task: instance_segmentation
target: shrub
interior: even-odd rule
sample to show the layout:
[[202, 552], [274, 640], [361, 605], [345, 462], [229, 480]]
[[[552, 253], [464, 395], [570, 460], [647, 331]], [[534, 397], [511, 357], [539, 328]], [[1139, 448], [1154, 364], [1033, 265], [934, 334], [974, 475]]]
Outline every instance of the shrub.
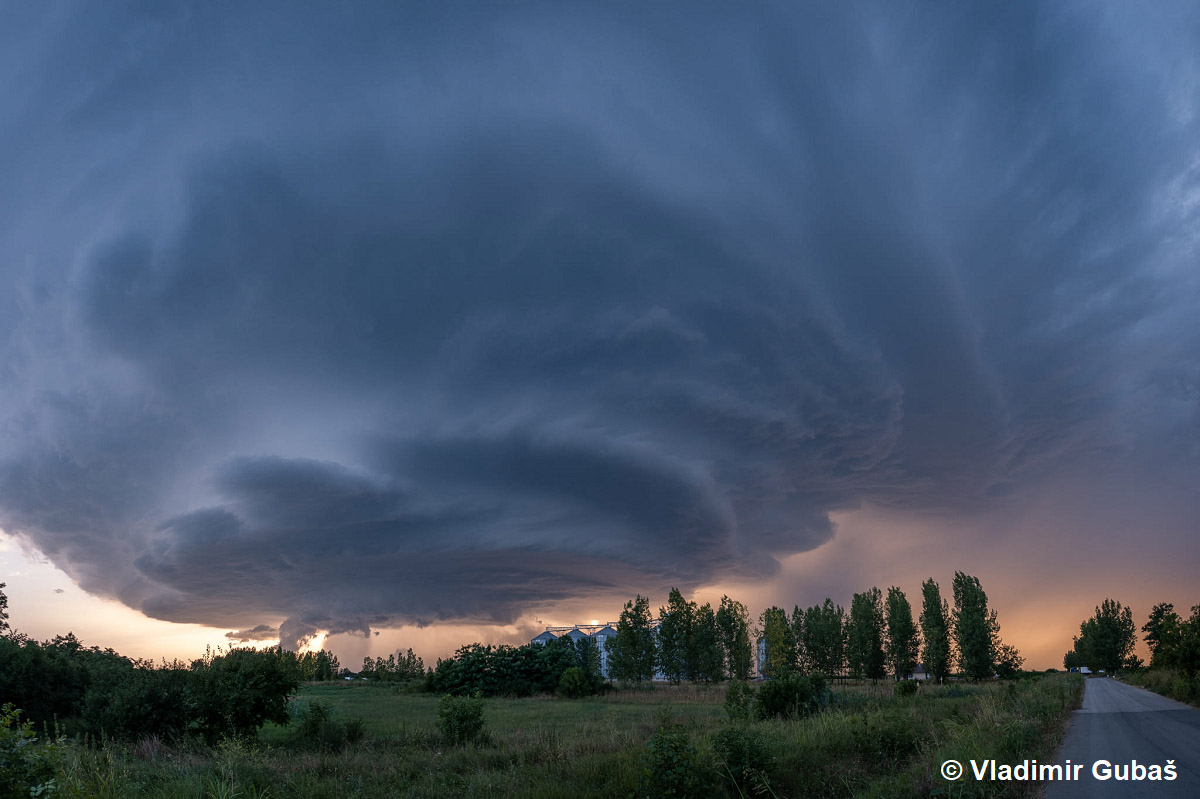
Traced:
[[365, 737], [365, 723], [363, 719], [355, 717], [348, 719], [344, 722], [347, 743], [352, 744], [357, 743]]
[[739, 680], [731, 680], [726, 690], [724, 705], [725, 711], [732, 721], [749, 721], [753, 716], [755, 704], [755, 692], [753, 688], [748, 682]]
[[593, 692], [591, 683], [582, 668], [576, 667], [570, 667], [563, 671], [559, 681], [558, 690], [559, 695], [568, 698], [577, 698], [589, 695]]
[[346, 743], [354, 743], [362, 739], [365, 733], [363, 720], [357, 718], [344, 720], [339, 718], [331, 706], [323, 700], [314, 700], [309, 702], [295, 703], [292, 708], [292, 719], [294, 723], [296, 740], [305, 744], [332, 751], [340, 750]]
[[438, 712], [438, 725], [445, 739], [452, 744], [462, 744], [479, 739], [483, 735], [484, 725], [484, 703], [482, 697], [463, 697], [446, 695], [439, 701]]
[[641, 758], [641, 767], [639, 796], [654, 799], [661, 797], [676, 797], [681, 798], [710, 796], [696, 749], [690, 742], [686, 731], [676, 723], [664, 722], [651, 736]]
[[5, 704], [0, 710], [0, 799], [7, 799], [19, 797], [41, 796], [54, 790], [54, 760], [57, 753], [56, 744], [37, 745], [31, 721], [19, 722], [20, 711], [10, 704]]
[[184, 701], [189, 675], [185, 670], [168, 668], [156, 669], [138, 667], [120, 675], [119, 679], [92, 683], [87, 692], [83, 708], [84, 731], [98, 738], [114, 738], [132, 741], [148, 738], [174, 740], [186, 734], [190, 720], [188, 704]]
[[918, 682], [914, 680], [903, 680], [896, 683], [894, 687], [894, 692], [897, 697], [901, 697], [914, 696], [918, 691]]
[[726, 727], [715, 736], [713, 743], [714, 753], [722, 764], [722, 776], [731, 781], [739, 795], [750, 793], [757, 795], [769, 792], [769, 783], [766, 775], [771, 765], [769, 754], [759, 733], [752, 728], [744, 725]]
[[921, 743], [920, 728], [909, 707], [891, 706], [863, 714], [861, 723], [854, 727], [854, 749], [859, 753], [870, 757], [897, 760], [907, 757], [917, 750]]
[[826, 698], [827, 691], [824, 678], [819, 674], [801, 676], [793, 673], [784, 672], [764, 683], [758, 692], [755, 704], [759, 717], [764, 719], [777, 717], [788, 718], [806, 715], [819, 709]]
[[233, 648], [221, 655], [194, 662], [188, 682], [188, 700], [193, 708], [200, 730], [210, 743], [225, 735], [252, 737], [267, 720], [286, 725], [290, 721], [287, 700], [298, 688], [299, 684], [293, 672], [275, 652]]

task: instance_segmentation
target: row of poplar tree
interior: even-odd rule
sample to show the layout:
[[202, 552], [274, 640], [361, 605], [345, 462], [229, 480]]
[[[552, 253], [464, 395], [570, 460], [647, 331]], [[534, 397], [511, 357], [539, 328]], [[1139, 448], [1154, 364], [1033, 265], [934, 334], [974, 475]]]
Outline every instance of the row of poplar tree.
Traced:
[[725, 596], [717, 609], [685, 600], [677, 589], [671, 589], [667, 604], [659, 609], [656, 629], [647, 598], [639, 595], [626, 604], [607, 652], [609, 677], [624, 681], [643, 681], [660, 677], [671, 682], [750, 678], [756, 665], [755, 644], [761, 652], [761, 672], [768, 677], [791, 671], [880, 680], [890, 673], [896, 680], [910, 677], [921, 659], [929, 676], [942, 682], [957, 669], [969, 680], [1016, 675], [1024, 661], [1016, 648], [1001, 641], [996, 610], [988, 608], [987, 596], [977, 577], [956, 571], [953, 583], [953, 608], [942, 598], [939, 584], [931, 578], [922, 584], [922, 609], [918, 621], [903, 590], [890, 586], [886, 595], [876, 587], [853, 595], [849, 612], [829, 598], [805, 610], [796, 605], [790, 615], [781, 607], [766, 608], [752, 627], [745, 605]]

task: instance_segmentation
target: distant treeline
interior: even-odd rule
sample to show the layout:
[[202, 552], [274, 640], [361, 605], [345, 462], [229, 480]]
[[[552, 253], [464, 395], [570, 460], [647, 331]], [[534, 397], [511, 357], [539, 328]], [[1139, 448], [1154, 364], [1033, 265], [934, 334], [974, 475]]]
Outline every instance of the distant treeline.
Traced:
[[592, 639], [584, 638], [577, 641], [565, 637], [543, 644], [527, 644], [522, 646], [470, 644], [459, 648], [452, 657], [438, 660], [435, 668], [428, 673], [424, 687], [428, 691], [445, 694], [493, 696], [523, 696], [560, 691], [565, 695], [576, 696], [594, 693], [602, 684], [599, 648]]
[[[953, 587], [954, 609], [950, 609], [932, 578], [924, 583], [919, 624], [903, 591], [893, 585], [885, 597], [877, 587], [853, 596], [849, 613], [830, 599], [806, 609], [767, 608], [753, 626], [745, 605], [725, 595], [716, 609], [687, 600], [673, 588], [654, 625], [648, 598], [638, 595], [627, 603], [603, 654], [591, 638], [514, 646], [466, 645], [428, 671], [411, 649], [397, 657], [365, 659], [360, 676], [387, 682], [409, 682], [436, 693], [525, 696], [553, 692], [573, 697], [596, 692], [610, 679], [631, 684], [660, 678], [674, 683], [748, 679], [759, 670], [768, 677], [807, 673], [873, 679], [910, 677], [920, 656], [930, 677], [945, 679], [957, 665], [969, 680], [1014, 675], [1023, 663], [1015, 648], [1001, 643], [997, 617], [977, 578], [956, 572]], [[105, 737], [177, 736], [195, 733], [211, 740], [227, 734], [247, 735], [269, 721], [287, 723], [287, 700], [304, 680], [327, 680], [349, 673], [329, 651], [294, 653], [278, 648], [263, 650], [235, 647], [192, 661], [155, 664], [126, 658], [110, 649], [86, 648], [71, 634], [40, 643], [8, 630], [7, 600], [0, 585], [0, 698], [19, 707], [37, 724], [62, 723], [69, 732]]]
[[193, 661], [155, 664], [125, 658], [112, 650], [84, 646], [71, 634], [43, 642], [12, 634], [0, 638], [0, 697], [22, 710], [38, 727], [58, 725], [65, 734], [134, 740], [150, 735], [170, 740], [194, 733], [210, 741], [229, 735], [251, 735], [267, 721], [287, 723], [287, 700], [299, 687], [301, 668], [296, 654], [276, 649], [262, 651], [246, 648], [229, 648]]
[[[1072, 647], [1064, 656], [1064, 667], [1069, 669], [1085, 667], [1093, 671], [1116, 672], [1121, 669], [1137, 670], [1146, 664], [1134, 653], [1136, 642], [1136, 630], [1131, 608], [1107, 597], [1095, 610], [1094, 615], [1080, 623], [1080, 634], [1074, 637]], [[1151, 654], [1150, 668], [1178, 670], [1190, 679], [1200, 671], [1200, 605], [1193, 606], [1190, 618], [1185, 619], [1176, 612], [1172, 603], [1159, 603], [1152, 608], [1147, 622], [1141, 629]]]
[[[425, 667], [422, 659], [414, 654], [410, 647], [405, 653], [400, 654], [392, 653], [387, 658], [379, 657], [373, 659], [368, 656], [364, 658], [361, 671], [358, 676], [368, 679], [386, 682], [403, 682], [423, 678], [425, 674]], [[349, 677], [349, 671], [343, 672]]]
[[591, 638], [572, 642], [566, 637], [547, 643], [496, 647], [473, 644], [461, 648], [450, 658], [440, 660], [425, 681], [428, 690], [444, 693], [521, 696], [563, 689], [563, 678], [596, 689], [608, 678], [632, 684], [660, 678], [673, 683], [749, 679], [758, 668], [767, 677], [806, 673], [872, 679], [910, 677], [921, 659], [929, 676], [942, 681], [957, 670], [969, 680], [1016, 676], [1024, 662], [1016, 648], [1001, 641], [996, 611], [988, 607], [987, 596], [977, 578], [956, 571], [953, 584], [953, 608], [942, 598], [938, 584], [931, 578], [922, 585], [922, 609], [917, 620], [904, 592], [893, 585], [885, 596], [877, 587], [853, 596], [849, 612], [830, 599], [806, 609], [767, 608], [753, 625], [745, 605], [724, 595], [717, 609], [686, 600], [678, 589], [671, 589], [667, 604], [659, 608], [656, 626], [648, 598], [639, 595], [625, 604], [613, 637], [606, 641], [607, 674], [602, 674], [600, 650]]
[[41, 642], [11, 630], [8, 620], [8, 601], [0, 582], [0, 704], [16, 708], [39, 729], [56, 728], [62, 734], [88, 736], [98, 741], [113, 738], [135, 740], [150, 736], [171, 740], [194, 734], [212, 742], [226, 736], [251, 736], [266, 722], [288, 723], [287, 701], [303, 680], [331, 679], [340, 668], [336, 656], [322, 650], [301, 655], [278, 648], [263, 650], [234, 647], [207, 653], [194, 661], [153, 662], [124, 657], [110, 648], [86, 647], [71, 633]]
[[1185, 619], [1175, 610], [1173, 603], [1160, 603], [1153, 606], [1146, 623], [1141, 628], [1151, 656], [1148, 672], [1143, 672], [1145, 664], [1134, 652], [1136, 641], [1136, 630], [1131, 608], [1107, 597], [1095, 610], [1093, 616], [1083, 621], [1070, 649], [1064, 656], [1064, 667], [1070, 669], [1085, 668], [1097, 672], [1116, 673], [1122, 669], [1131, 673], [1126, 676], [1131, 681], [1183, 701], [1200, 704], [1200, 605], [1192, 606], [1190, 617]]

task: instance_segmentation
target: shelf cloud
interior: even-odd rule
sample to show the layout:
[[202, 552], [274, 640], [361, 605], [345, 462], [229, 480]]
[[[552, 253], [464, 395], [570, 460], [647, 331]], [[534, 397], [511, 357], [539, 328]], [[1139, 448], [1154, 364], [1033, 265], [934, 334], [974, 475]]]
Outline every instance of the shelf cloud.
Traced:
[[815, 549], [836, 535], [829, 514], [863, 505], [984, 515], [1059, 475], [1112, 462], [1152, 485], [1165, 473], [1196, 475], [1200, 446], [1200, 115], [1199, 21], [1185, 3], [1138, 10], [1020, 3], [987, 9], [865, 3], [852, 7], [596, 6], [505, 4], [457, 13], [384, 4], [322, 9], [112, 4], [61, 12], [45, 6], [9, 9], [0, 72], [16, 90], [1, 103], [0, 273], [11, 290], [0, 302], [0, 528], [25, 539], [86, 588], [162, 619], [230, 627], [240, 642], [453, 620], [504, 624], [555, 601], [772, 576], [782, 557]]

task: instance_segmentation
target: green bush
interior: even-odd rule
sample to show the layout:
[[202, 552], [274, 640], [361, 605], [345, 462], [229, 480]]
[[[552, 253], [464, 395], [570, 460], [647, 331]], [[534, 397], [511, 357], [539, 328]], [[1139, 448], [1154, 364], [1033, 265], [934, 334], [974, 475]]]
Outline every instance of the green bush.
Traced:
[[805, 675], [785, 672], [765, 682], [758, 692], [755, 705], [758, 716], [763, 719], [779, 717], [784, 718], [798, 717], [812, 713], [819, 709], [826, 700], [827, 690], [823, 676], [819, 674]]
[[251, 737], [268, 721], [286, 725], [289, 721], [288, 698], [300, 687], [294, 672], [275, 652], [233, 648], [223, 654], [196, 661], [193, 665], [187, 685], [189, 701], [201, 732], [210, 743], [227, 736]]
[[33, 725], [31, 721], [19, 722], [20, 711], [10, 704], [5, 704], [0, 710], [0, 799], [25, 799], [52, 793], [55, 788], [55, 759], [57, 755], [57, 744], [51, 743], [39, 745], [33, 731]]
[[130, 670], [115, 680], [93, 682], [86, 694], [82, 713], [83, 731], [98, 739], [112, 738], [133, 741], [152, 737], [167, 740], [178, 739], [186, 734], [190, 722], [189, 707], [185, 700], [189, 673], [182, 669], [164, 668], [158, 669], [138, 667]]
[[364, 722], [359, 718], [340, 719], [330, 704], [322, 700], [313, 700], [308, 702], [297, 702], [292, 705], [291, 712], [295, 740], [306, 745], [337, 752], [346, 744], [361, 741], [365, 733]]
[[748, 721], [753, 717], [755, 705], [755, 690], [748, 682], [739, 680], [731, 680], [726, 690], [724, 705], [725, 711], [729, 718], [735, 722]]
[[861, 723], [854, 727], [854, 749], [861, 754], [882, 759], [899, 760], [908, 756], [917, 750], [921, 743], [920, 724], [909, 708], [894, 706], [883, 708], [864, 714]]
[[713, 743], [714, 754], [720, 762], [720, 774], [731, 783], [738, 795], [760, 795], [769, 792], [769, 781], [766, 775], [771, 766], [771, 758], [759, 732], [747, 725], [736, 725], [721, 730], [715, 737]]
[[577, 698], [589, 695], [593, 692], [591, 683], [582, 668], [576, 667], [571, 667], [564, 670], [560, 678], [557, 693], [561, 696], [568, 698]]
[[696, 748], [692, 745], [685, 730], [677, 724], [664, 722], [651, 736], [640, 762], [639, 796], [647, 799], [705, 797], [711, 795], [709, 780], [705, 779]]
[[903, 680], [896, 683], [894, 687], [894, 692], [897, 697], [915, 696], [918, 691], [919, 683], [915, 680]]
[[465, 697], [446, 695], [438, 703], [438, 725], [444, 737], [449, 743], [457, 745], [477, 740], [482, 737], [484, 729], [484, 700], [480, 697]]

